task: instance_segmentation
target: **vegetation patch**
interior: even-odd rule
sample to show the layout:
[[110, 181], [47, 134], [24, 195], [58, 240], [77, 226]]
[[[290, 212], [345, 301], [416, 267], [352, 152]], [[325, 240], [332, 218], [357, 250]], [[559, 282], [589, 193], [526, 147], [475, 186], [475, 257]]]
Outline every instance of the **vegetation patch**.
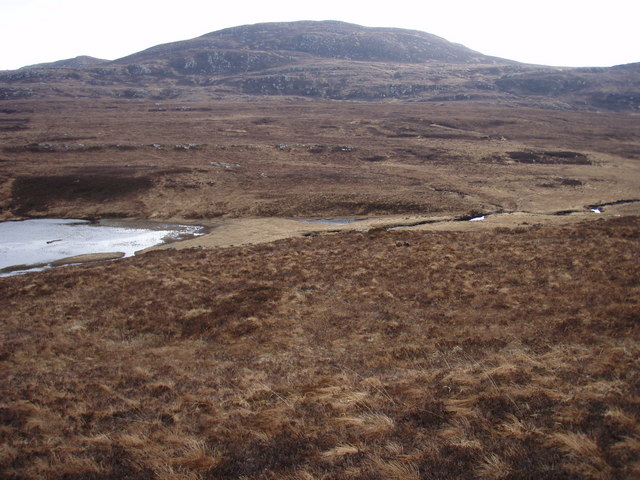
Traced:
[[591, 165], [592, 163], [585, 154], [569, 151], [511, 151], [506, 154], [513, 160], [519, 163], [532, 164], [536, 163], [541, 164], [558, 164], [581, 165]]
[[362, 159], [363, 161], [372, 162], [382, 162], [388, 160], [388, 157], [384, 155], [372, 155], [374, 156], [363, 157]]
[[555, 188], [564, 186], [575, 187], [579, 187], [584, 185], [583, 181], [577, 179], [573, 179], [569, 178], [559, 177], [560, 178], [555, 178], [552, 182], [548, 182], [537, 185], [540, 187], [549, 188]]
[[27, 126], [30, 120], [29, 118], [0, 118], [0, 131], [16, 131], [27, 130], [28, 128]]
[[149, 189], [152, 185], [151, 179], [144, 177], [127, 177], [116, 175], [80, 175], [34, 176], [18, 176], [12, 184], [12, 199], [15, 212], [19, 214], [31, 211], [42, 211], [52, 204], [60, 202], [75, 202], [79, 201], [100, 202], [109, 201], [137, 194]]

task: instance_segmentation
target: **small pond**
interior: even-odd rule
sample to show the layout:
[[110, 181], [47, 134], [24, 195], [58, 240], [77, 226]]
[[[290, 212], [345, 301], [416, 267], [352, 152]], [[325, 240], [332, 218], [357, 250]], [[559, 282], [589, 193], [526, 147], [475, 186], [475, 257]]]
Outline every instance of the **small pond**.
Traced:
[[62, 219], [30, 219], [32, 220], [0, 222], [0, 277], [50, 268], [52, 262], [68, 257], [109, 252], [120, 252], [127, 256], [132, 256], [137, 251], [156, 245], [204, 234], [204, 227], [164, 223], [110, 220], [101, 220], [95, 223], [84, 220]]
[[317, 218], [319, 219], [311, 218], [297, 218], [294, 220], [304, 222], [318, 223], [330, 225], [345, 225], [356, 222], [366, 220], [366, 218]]

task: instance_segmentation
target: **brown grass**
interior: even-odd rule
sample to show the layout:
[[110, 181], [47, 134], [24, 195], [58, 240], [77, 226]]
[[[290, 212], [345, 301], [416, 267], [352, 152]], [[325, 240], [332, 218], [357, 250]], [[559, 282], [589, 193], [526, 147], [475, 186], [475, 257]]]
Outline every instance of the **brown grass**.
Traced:
[[549, 110], [468, 102], [418, 103], [307, 102], [283, 98], [211, 100], [200, 88], [200, 97], [186, 101], [158, 101], [73, 98], [8, 100], [0, 121], [26, 121], [22, 130], [0, 131], [0, 219], [24, 216], [181, 218], [208, 219], [223, 216], [282, 216], [288, 217], [408, 214], [462, 214], [502, 210], [547, 211], [577, 209], [592, 204], [637, 198], [639, 145], [637, 115]]
[[640, 412], [638, 323], [640, 310], [639, 219], [630, 217], [579, 225], [466, 233], [388, 232], [355, 233], [285, 240], [258, 246], [212, 250], [158, 251], [104, 265], [81, 266], [0, 279], [0, 477], [10, 479], [206, 479], [254, 478], [259, 479], [522, 479], [635, 478], [640, 470]]

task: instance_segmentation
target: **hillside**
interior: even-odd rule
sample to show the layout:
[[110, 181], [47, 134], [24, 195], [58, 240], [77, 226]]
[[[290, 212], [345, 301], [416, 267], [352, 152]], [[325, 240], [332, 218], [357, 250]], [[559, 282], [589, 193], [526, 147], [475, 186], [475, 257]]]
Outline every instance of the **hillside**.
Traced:
[[[320, 22], [302, 21], [285, 23], [271, 23], [236, 27], [210, 33], [194, 39], [157, 46], [115, 61], [115, 63], [140, 63], [146, 61], [166, 61], [169, 57], [171, 64], [184, 73], [225, 73], [254, 70], [280, 66], [284, 63], [293, 64], [303, 61], [309, 56], [331, 59], [373, 62], [410, 63], [417, 64], [436, 61], [442, 63], [490, 63], [495, 62], [510, 63], [504, 60], [494, 59], [473, 51], [461, 45], [453, 44], [439, 37], [423, 32], [409, 30], [385, 28], [369, 28], [343, 22], [329, 21]], [[274, 58], [272, 63], [261, 64], [250, 56], [273, 51], [280, 60]], [[234, 53], [245, 59], [245, 64], [229, 57], [228, 63], [223, 60]]]
[[623, 218], [568, 227], [509, 229], [478, 233], [372, 232], [289, 240], [246, 248], [154, 252], [102, 266], [76, 267], [0, 280], [0, 361], [1, 477], [5, 479], [289, 479], [414, 480], [631, 479], [640, 476], [639, 368], [639, 221]]
[[637, 110], [640, 105], [640, 85], [635, 67], [583, 69], [534, 66], [488, 56], [425, 32], [387, 28], [370, 28], [336, 21], [313, 21], [249, 25], [213, 32], [197, 38], [160, 45], [111, 62], [68, 60], [0, 74], [0, 99], [57, 96], [118, 97], [148, 99], [228, 98], [235, 96], [285, 96], [339, 100], [468, 101], [561, 109]]
[[108, 62], [108, 60], [106, 60], [88, 56], [78, 56], [73, 58], [60, 60], [52, 62], [36, 64], [23, 67], [19, 70], [28, 69], [39, 69], [62, 68], [80, 68], [96, 66], [97, 65]]

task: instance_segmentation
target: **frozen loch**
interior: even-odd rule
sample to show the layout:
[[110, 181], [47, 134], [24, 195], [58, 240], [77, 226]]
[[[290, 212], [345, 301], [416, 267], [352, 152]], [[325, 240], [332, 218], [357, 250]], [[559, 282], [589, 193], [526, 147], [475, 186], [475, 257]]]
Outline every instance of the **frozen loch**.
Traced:
[[95, 224], [84, 220], [62, 219], [32, 219], [32, 220], [0, 222], [0, 275], [5, 276], [40, 269], [49, 268], [54, 261], [73, 256], [109, 252], [120, 252], [127, 256], [131, 256], [137, 251], [156, 245], [203, 234], [204, 227], [161, 223], [116, 221], [105, 220]]

